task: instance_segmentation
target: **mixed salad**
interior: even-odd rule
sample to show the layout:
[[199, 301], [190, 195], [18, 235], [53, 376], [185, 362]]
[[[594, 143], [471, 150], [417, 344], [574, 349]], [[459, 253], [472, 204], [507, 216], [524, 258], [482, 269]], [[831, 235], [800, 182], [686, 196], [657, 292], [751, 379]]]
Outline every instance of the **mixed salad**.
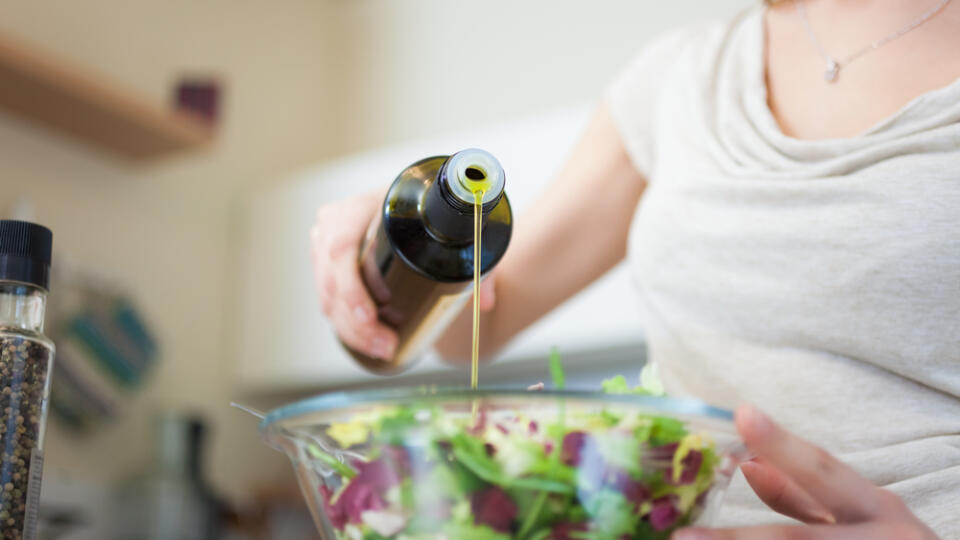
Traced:
[[[494, 540], [597, 539], [667, 539], [673, 530], [694, 520], [702, 507], [720, 459], [711, 442], [686, 430], [682, 422], [672, 418], [609, 410], [589, 412], [567, 411], [562, 404], [541, 413], [491, 410], [481, 404], [478, 410], [454, 413], [429, 403], [383, 407], [356, 415], [349, 422], [329, 425], [325, 433], [342, 448], [373, 448], [369, 456], [341, 461], [314, 445], [307, 450], [340, 480], [338, 488], [320, 487], [326, 516], [338, 539], [358, 540], [407, 539]], [[604, 382], [604, 390], [613, 393], [650, 393], [646, 388], [630, 388], [623, 376]], [[555, 386], [563, 387], [563, 372], [555, 355], [550, 361]]]

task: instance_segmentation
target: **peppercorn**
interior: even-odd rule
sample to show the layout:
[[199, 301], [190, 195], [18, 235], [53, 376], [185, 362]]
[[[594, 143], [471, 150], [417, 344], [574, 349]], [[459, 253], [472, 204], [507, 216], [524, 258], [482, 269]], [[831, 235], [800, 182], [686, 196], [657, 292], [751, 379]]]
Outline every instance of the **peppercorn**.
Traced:
[[0, 416], [0, 520], [4, 525], [0, 530], [0, 540], [19, 540], [23, 538], [28, 498], [40, 488], [31, 484], [31, 467], [42, 467], [42, 457], [38, 445], [44, 427], [41, 422], [46, 404], [45, 396], [51, 352], [46, 344], [23, 337], [0, 334], [0, 409], [4, 412]]

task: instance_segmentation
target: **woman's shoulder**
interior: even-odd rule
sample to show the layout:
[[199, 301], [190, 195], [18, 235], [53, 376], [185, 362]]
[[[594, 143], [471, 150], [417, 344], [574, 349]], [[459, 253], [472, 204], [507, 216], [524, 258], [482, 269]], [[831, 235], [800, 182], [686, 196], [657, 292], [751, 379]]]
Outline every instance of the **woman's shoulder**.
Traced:
[[722, 35], [731, 23], [731, 20], [719, 19], [711, 19], [686, 23], [669, 29], [656, 35], [645, 44], [641, 50], [656, 50], [676, 52], [682, 50], [694, 50], [709, 46], [712, 43], [716, 42], [718, 37]]
[[736, 44], [745, 42], [744, 37], [758, 30], [762, 22], [762, 10], [758, 8], [749, 8], [729, 17], [687, 23], [658, 34], [646, 43], [635, 56], [631, 64], [664, 64], [672, 66], [680, 65], [710, 68], [715, 66], [720, 56], [735, 48], [740, 48]]
[[725, 62], [725, 57], [733, 56], [736, 65], [756, 47], [756, 37], [760, 28], [762, 13], [758, 8], [745, 10], [727, 19], [701, 21], [685, 24], [662, 33], [648, 40], [614, 79], [608, 90], [608, 96], [615, 100], [634, 101], [641, 98], [651, 104], [664, 92], [688, 96], [690, 91], [700, 94], [710, 88], [720, 70], [729, 69], [731, 62]]
[[724, 57], [733, 53], [751, 51], [755, 44], [742, 36], [755, 36], [757, 9], [751, 9], [725, 20], [711, 20], [686, 24], [663, 33], [648, 41], [605, 90], [605, 101], [637, 169], [648, 176], [652, 170], [658, 130], [667, 124], [658, 120], [670, 115], [672, 123], [678, 117], [670, 113], [685, 114], [691, 109], [701, 110], [698, 103], [708, 98], [719, 73], [741, 62], [724, 62]]

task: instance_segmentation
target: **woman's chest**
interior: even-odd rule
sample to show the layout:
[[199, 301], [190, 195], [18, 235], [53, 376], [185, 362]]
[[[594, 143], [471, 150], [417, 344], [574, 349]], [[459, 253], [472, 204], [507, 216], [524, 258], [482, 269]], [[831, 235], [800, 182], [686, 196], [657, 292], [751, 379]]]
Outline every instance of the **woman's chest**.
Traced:
[[686, 160], [661, 156], [655, 176], [638, 210], [631, 233], [630, 260], [647, 297], [679, 307], [691, 321], [744, 338], [780, 345], [820, 347], [829, 350], [847, 350], [872, 340], [877, 350], [860, 350], [865, 354], [901, 354], [900, 346], [933, 353], [956, 350], [955, 324], [960, 318], [960, 170], [950, 164], [960, 162], [960, 153], [903, 155], [842, 176], [817, 178], [744, 178], [727, 174], [694, 146]]

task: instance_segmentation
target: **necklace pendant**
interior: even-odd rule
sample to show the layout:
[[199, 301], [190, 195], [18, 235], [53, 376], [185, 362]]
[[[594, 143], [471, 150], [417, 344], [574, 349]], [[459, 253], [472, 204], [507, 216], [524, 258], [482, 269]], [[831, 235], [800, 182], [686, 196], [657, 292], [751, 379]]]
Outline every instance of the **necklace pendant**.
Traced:
[[824, 79], [828, 82], [833, 82], [836, 80], [840, 67], [838, 63], [832, 59], [828, 59], [825, 69], [824, 75]]

